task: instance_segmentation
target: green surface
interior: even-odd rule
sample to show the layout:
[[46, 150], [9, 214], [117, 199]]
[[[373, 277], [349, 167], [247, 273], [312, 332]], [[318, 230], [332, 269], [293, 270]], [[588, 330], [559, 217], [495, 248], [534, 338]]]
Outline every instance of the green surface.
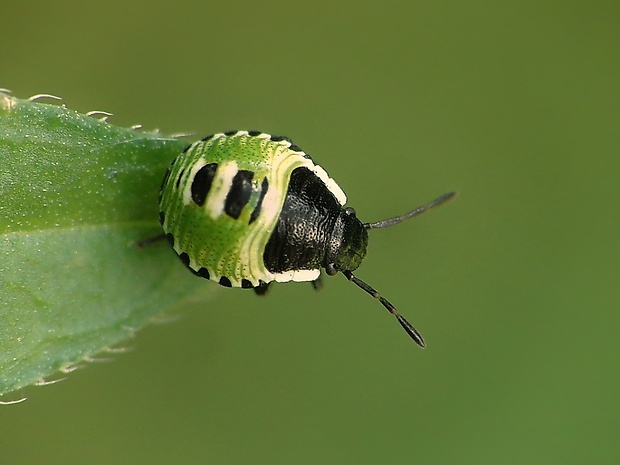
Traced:
[[139, 248], [139, 242], [161, 234], [157, 219], [158, 187], [170, 160], [183, 150], [184, 142], [164, 137], [157, 133], [117, 128], [97, 119], [54, 105], [18, 99], [0, 91], [0, 258], [0, 395], [37, 383], [46, 383], [82, 362], [110, 349], [197, 287], [198, 281], [188, 279], [164, 243]]
[[56, 385], [23, 389], [27, 402], [0, 408], [0, 464], [54, 463], [363, 464], [582, 464], [617, 463], [620, 459], [617, 426], [620, 415], [617, 329], [620, 324], [618, 277], [618, 158], [620, 11], [616, 2], [418, 2], [369, 5], [268, 3], [118, 2], [79, 4], [62, 0], [51, 3], [16, 2], [2, 9], [0, 84], [21, 97], [43, 92], [60, 95], [71, 109], [111, 111], [115, 125], [157, 127], [164, 133], [195, 132], [195, 138], [238, 127], [288, 135], [339, 181], [362, 220], [371, 221], [403, 212], [454, 188], [461, 194], [452, 204], [394, 229], [372, 232], [368, 257], [357, 274], [384, 294], [424, 334], [428, 349], [418, 349], [379, 305], [340, 276], [325, 280], [325, 289], [317, 295], [307, 284], [280, 285], [264, 299], [204, 282], [205, 295], [176, 308], [179, 321], [142, 330], [131, 342], [132, 351], [106, 364], [90, 364]]

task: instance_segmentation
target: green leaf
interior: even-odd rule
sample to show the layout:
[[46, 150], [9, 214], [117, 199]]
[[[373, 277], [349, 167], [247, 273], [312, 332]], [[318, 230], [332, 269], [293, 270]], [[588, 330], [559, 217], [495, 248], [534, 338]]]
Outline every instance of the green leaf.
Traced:
[[57, 106], [17, 99], [0, 92], [0, 395], [39, 382], [61, 370], [65, 370], [125, 339], [155, 316], [205, 283], [190, 276], [164, 241], [140, 248], [138, 242], [162, 234], [158, 222], [158, 190], [167, 166], [184, 147], [184, 143], [157, 133], [118, 128], [98, 119]]

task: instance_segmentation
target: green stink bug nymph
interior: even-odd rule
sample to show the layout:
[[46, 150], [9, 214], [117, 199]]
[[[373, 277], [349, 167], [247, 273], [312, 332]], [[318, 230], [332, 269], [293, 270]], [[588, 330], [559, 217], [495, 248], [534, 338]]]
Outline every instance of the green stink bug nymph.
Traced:
[[394, 306], [369, 285], [353, 275], [366, 255], [369, 229], [388, 227], [418, 215], [450, 199], [455, 193], [449, 193], [404, 215], [372, 223], [363, 223], [357, 217], [354, 208], [346, 207], [346, 196], [336, 182], [302, 150], [285, 137], [273, 136], [256, 131], [232, 131], [209, 136], [188, 146], [171, 164], [163, 180], [160, 193], [160, 221], [169, 242], [185, 265], [195, 274], [227, 287], [252, 288], [259, 294], [264, 294], [271, 282], [310, 281], [317, 285], [323, 268], [329, 276], [341, 272], [348, 279], [379, 301], [397, 320], [414, 341], [424, 348], [424, 341], [416, 329], [398, 313]]

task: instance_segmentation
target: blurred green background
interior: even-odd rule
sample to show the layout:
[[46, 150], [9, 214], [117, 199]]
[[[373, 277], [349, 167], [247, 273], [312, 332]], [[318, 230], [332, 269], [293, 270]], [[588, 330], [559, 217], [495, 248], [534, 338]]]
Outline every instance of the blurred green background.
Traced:
[[111, 123], [127, 126], [138, 123], [170, 133], [191, 132], [197, 137], [229, 129], [257, 129], [290, 136], [340, 183], [361, 218], [370, 221], [401, 213], [454, 188], [461, 194], [455, 202], [410, 223], [372, 234], [369, 255], [357, 275], [379, 289], [421, 330], [429, 345], [425, 351], [416, 347], [379, 305], [340, 276], [327, 279], [321, 294], [303, 284], [277, 285], [267, 299], [205, 283], [205, 291], [172, 312], [179, 321], [148, 327], [126, 344], [134, 350], [104, 364], [91, 364], [55, 386], [25, 389], [26, 403], [0, 408], [0, 464], [166, 464], [170, 463], [263, 464], [566, 464], [620, 463], [619, 278], [620, 8], [617, 2], [508, 1], [343, 3], [141, 1], [57, 2], [16, 2], [2, 7], [0, 85], [22, 98], [45, 92], [62, 96], [66, 105], [79, 111], [104, 110], [114, 113]]

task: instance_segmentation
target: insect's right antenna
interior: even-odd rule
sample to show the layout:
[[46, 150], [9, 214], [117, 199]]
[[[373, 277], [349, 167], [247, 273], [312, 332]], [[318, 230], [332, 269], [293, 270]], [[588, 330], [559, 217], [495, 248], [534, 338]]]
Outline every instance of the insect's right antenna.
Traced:
[[399, 314], [395, 307], [386, 299], [379, 294], [376, 290], [369, 285], [352, 274], [352, 272], [347, 270], [342, 270], [343, 275], [374, 298], [378, 299], [381, 303], [391, 314], [395, 316], [399, 323], [407, 333], [420, 347], [424, 348], [425, 346], [424, 340], [420, 334], [403, 316]]

